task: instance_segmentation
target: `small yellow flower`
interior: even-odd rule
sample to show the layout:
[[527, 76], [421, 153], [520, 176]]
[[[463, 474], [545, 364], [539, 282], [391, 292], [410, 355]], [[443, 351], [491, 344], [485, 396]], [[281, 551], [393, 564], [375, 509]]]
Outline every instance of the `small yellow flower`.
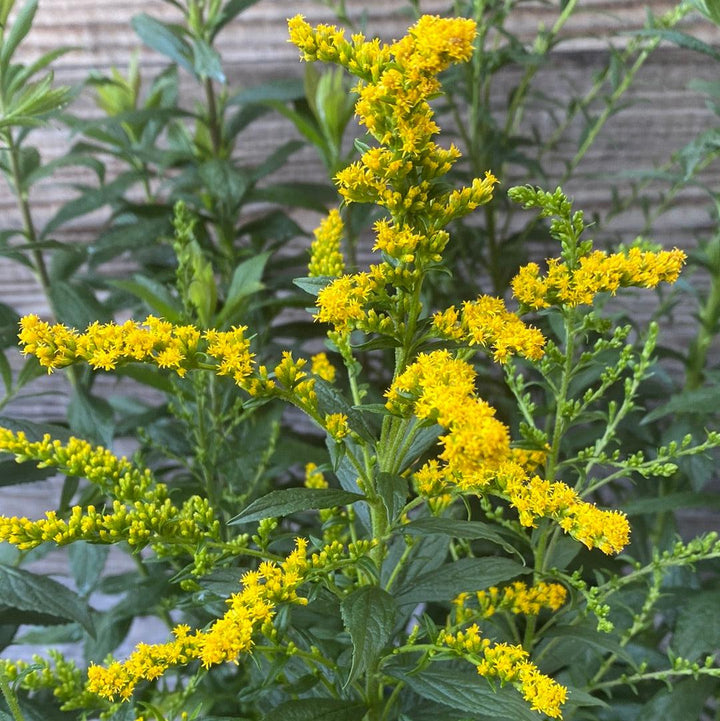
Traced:
[[529, 659], [529, 654], [520, 646], [503, 643], [492, 644], [481, 636], [479, 627], [475, 624], [454, 634], [442, 631], [438, 642], [452, 649], [459, 655], [475, 663], [478, 673], [488, 679], [496, 678], [502, 683], [512, 683], [531, 705], [532, 709], [543, 713], [552, 718], [562, 718], [561, 706], [567, 700], [567, 689], [540, 671]]
[[192, 632], [188, 626], [180, 625], [173, 630], [174, 638], [166, 643], [149, 645], [140, 643], [125, 662], [114, 661], [105, 666], [91, 665], [88, 670], [87, 690], [110, 700], [128, 700], [141, 680], [153, 680], [163, 675], [169, 668], [199, 660], [205, 668], [225, 662], [237, 663], [238, 655], [251, 652], [253, 644], [253, 636], [271, 623], [279, 603], [306, 604], [308, 600], [297, 595], [297, 588], [303, 583], [309, 563], [306, 557], [307, 541], [298, 537], [295, 549], [279, 564], [264, 561], [257, 571], [248, 571], [242, 578], [243, 590], [227, 599], [228, 609], [224, 615], [213, 623], [207, 631], [198, 630]]
[[350, 429], [348, 425], [348, 419], [346, 415], [341, 413], [334, 413], [332, 414], [326, 414], [324, 420], [326, 429], [329, 434], [334, 440], [338, 441], [350, 434]]
[[317, 376], [330, 383], [334, 382], [336, 375], [336, 369], [329, 360], [325, 352], [321, 352], [311, 357], [311, 363], [312, 373]]

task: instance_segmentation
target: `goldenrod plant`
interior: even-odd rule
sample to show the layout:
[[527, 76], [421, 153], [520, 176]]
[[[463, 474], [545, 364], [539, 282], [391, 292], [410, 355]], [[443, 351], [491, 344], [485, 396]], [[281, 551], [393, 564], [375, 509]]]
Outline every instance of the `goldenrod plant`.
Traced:
[[[386, 44], [327, 25], [312, 27], [298, 15], [289, 21], [290, 37], [304, 60], [337, 63], [356, 77], [357, 114], [370, 135], [359, 160], [336, 174], [342, 202], [375, 204], [383, 213], [375, 225], [377, 261], [364, 271], [347, 273], [340, 249], [342, 222], [334, 209], [317, 229], [308, 275], [295, 283], [315, 295], [314, 321], [327, 330], [327, 348], [308, 359], [286, 350], [270, 363], [257, 356], [250, 327], [217, 329], [150, 316], [143, 321], [92, 323], [83, 331], [28, 315], [21, 320], [20, 347], [49, 372], [85, 365], [103, 371], [150, 367], [177, 379], [214, 378], [235, 394], [239, 414], [274, 402], [294, 406], [316, 426], [326, 443], [304, 467], [302, 484], [282, 484], [227, 516], [226, 496], [188, 495], [184, 486], [158, 480], [152, 470], [77, 438], [34, 438], [21, 428], [0, 431], [0, 450], [28, 462], [86, 480], [89, 485], [65, 514], [0, 518], [0, 538], [16, 549], [15, 563], [0, 564], [0, 600], [7, 608], [38, 614], [37, 623], [65, 623], [86, 644], [88, 664], [77, 663], [58, 654], [0, 663], [0, 687], [14, 721], [65, 711], [85, 719], [361, 719], [371, 721], [442, 719], [638, 718], [633, 692], [659, 717], [698, 719], [720, 676], [712, 654], [698, 656], [698, 627], [692, 618], [662, 613], [683, 572], [720, 557], [717, 533], [675, 545], [646, 559], [633, 556], [630, 518], [614, 505], [629, 494], [633, 479], [671, 477], [679, 459], [701, 455], [720, 444], [717, 432], [658, 448], [650, 458], [625, 447], [621, 428], [636, 417], [638, 387], [652, 370], [657, 325], [630, 343], [630, 330], [603, 317], [601, 299], [629, 287], [648, 288], [675, 282], [686, 259], [682, 251], [630, 247], [611, 253], [594, 250], [584, 218], [563, 192], [523, 186], [510, 189], [510, 199], [547, 217], [558, 257], [522, 268], [513, 283], [513, 311], [502, 299], [483, 295], [443, 309], [429, 306], [423, 290], [427, 277], [450, 270], [442, 258], [452, 239], [447, 224], [490, 202], [499, 182], [490, 170], [457, 190], [444, 182], [460, 151], [434, 142], [439, 130], [428, 100], [440, 93], [439, 72], [470, 60], [477, 28], [471, 19], [422, 16], [397, 43]], [[136, 577], [103, 575], [104, 557], [95, 550], [114, 544], [130, 548], [146, 576], [140, 597], [169, 625], [166, 641], [140, 644], [128, 655], [98, 657], [93, 648], [112, 649], [113, 624], [91, 606], [93, 590], [125, 595], [124, 604], [137, 604]], [[17, 566], [23, 555], [65, 543], [76, 549], [77, 592]], [[523, 422], [511, 425], [478, 393], [474, 358], [487, 355], [503, 373]], [[367, 357], [388, 365], [393, 380], [377, 387]], [[232, 448], [234, 463], [243, 464], [245, 448]]]

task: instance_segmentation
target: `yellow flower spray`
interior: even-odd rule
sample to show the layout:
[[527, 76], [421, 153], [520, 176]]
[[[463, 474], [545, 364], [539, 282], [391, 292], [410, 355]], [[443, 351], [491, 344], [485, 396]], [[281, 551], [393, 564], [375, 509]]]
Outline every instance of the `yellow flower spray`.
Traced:
[[[335, 62], [356, 77], [357, 115], [374, 146], [361, 143], [362, 157], [335, 176], [344, 203], [374, 203], [385, 213], [374, 225], [374, 250], [381, 258], [364, 271], [346, 275], [341, 249], [343, 229], [338, 209], [332, 210], [315, 231], [308, 273], [328, 281], [317, 293], [315, 321], [328, 324], [329, 347], [344, 360], [350, 399], [343, 397], [341, 374], [323, 351], [308, 360], [286, 351], [274, 366], [256, 365], [245, 326], [225, 331], [175, 325], [151, 316], [142, 323], [94, 324], [82, 332], [28, 316], [21, 321], [20, 343], [50, 371], [83, 361], [94, 369], [113, 370], [125, 363], [149, 363], [181, 376], [198, 371], [230, 377], [252, 404], [279, 398], [300, 408], [326, 432], [332, 467], [344, 487], [336, 490], [315, 463], [306, 463], [304, 489], [281, 488], [241, 509], [235, 523], [261, 521], [251, 545], [224, 542], [210, 505], [194, 496], [178, 508], [170, 502], [166, 488], [124, 460], [75, 439], [65, 446], [48, 438], [33, 444], [20, 434], [0, 430], [0, 449], [87, 478], [113, 499], [112, 511], [75, 507], [67, 519], [49, 513], [45, 520], [0, 519], [0, 538], [26, 549], [47, 541], [63, 544], [77, 539], [163, 548], [175, 538], [186, 549], [208, 542], [227, 557], [236, 554], [262, 559], [256, 569], [243, 573], [241, 590], [227, 599], [226, 614], [199, 629], [178, 623], [168, 643], [138, 646], [128, 659], [89, 667], [87, 690], [110, 700], [129, 700], [140, 682], [156, 682], [168, 669], [198, 662], [205, 670], [226, 662], [237, 664], [246, 654], [300, 656], [331, 691], [336, 682], [358, 702], [368, 721], [392, 719], [401, 689], [393, 664], [406, 653], [420, 678], [427, 664], [460, 657], [474, 664], [480, 676], [514, 686], [535, 711], [560, 719], [568, 690], [542, 672], [532, 660], [538, 641], [536, 620], [542, 612], [553, 620], [565, 610], [566, 587], [548, 579], [551, 551], [564, 531], [588, 548], [615, 555], [628, 544], [630, 528], [624, 513], [599, 508], [559, 475], [559, 452], [567, 422], [568, 397], [580, 305], [591, 304], [596, 293], [674, 281], [685, 258], [679, 251], [602, 253], [579, 239], [585, 225], [563, 194], [513, 188], [513, 198], [553, 219], [549, 230], [562, 246], [561, 259], [550, 259], [545, 277], [534, 263], [521, 269], [511, 286], [522, 310], [553, 309], [567, 322], [567, 340], [562, 351], [497, 298], [483, 296], [440, 310], [425, 308], [423, 284], [428, 274], [442, 267], [448, 224], [490, 201], [497, 181], [490, 171], [459, 189], [449, 189], [444, 178], [461, 155], [456, 147], [442, 148], [432, 139], [439, 131], [429, 102], [441, 92], [438, 73], [471, 57], [477, 28], [472, 20], [423, 16], [397, 42], [385, 44], [326, 25], [312, 27], [300, 15], [289, 21], [290, 38], [306, 61]], [[408, 573], [417, 545], [411, 530], [424, 521], [463, 525], [455, 499], [480, 507], [526, 543], [518, 553], [535, 573], [532, 586], [517, 581], [501, 589], [471, 575], [464, 590], [447, 588], [448, 622], [440, 634], [399, 622], [402, 602], [418, 580]], [[479, 395], [472, 357], [482, 351], [511, 375], [517, 361], [542, 369], [560, 362], [567, 374], [556, 384], [555, 424], [549, 433], [533, 427], [531, 402], [523, 395], [526, 442], [522, 448], [496, 410]], [[280, 606], [303, 606], [317, 597], [337, 612], [353, 645], [351, 668], [345, 670], [278, 620]], [[354, 344], [367, 337], [394, 354], [394, 367], [384, 404], [368, 403]], [[269, 551], [281, 516], [316, 510], [323, 525], [315, 550], [308, 558], [308, 541], [298, 537], [295, 550], [281, 557]], [[492, 642], [482, 624], [501, 613], [526, 616], [523, 643]], [[444, 551], [480, 569], [499, 560], [508, 581], [529, 569], [506, 559], [475, 554], [473, 546], [449, 542]], [[506, 541], [486, 530], [484, 537], [501, 546]]]

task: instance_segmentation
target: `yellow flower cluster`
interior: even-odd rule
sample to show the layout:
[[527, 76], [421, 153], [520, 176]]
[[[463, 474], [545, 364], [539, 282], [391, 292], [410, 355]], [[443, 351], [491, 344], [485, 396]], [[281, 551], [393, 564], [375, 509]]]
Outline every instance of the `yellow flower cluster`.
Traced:
[[339, 413], [334, 413], [332, 414], [326, 414], [324, 418], [324, 426], [329, 434], [334, 440], [339, 441], [350, 434], [350, 429], [348, 423], [348, 418], [345, 414]]
[[315, 239], [311, 245], [311, 257], [308, 267], [308, 276], [313, 277], [327, 276], [337, 277], [343, 274], [345, 267], [344, 260], [341, 250], [341, 243], [344, 229], [342, 220], [338, 209], [333, 209], [314, 232]]
[[0, 451], [13, 454], [18, 462], [33, 461], [40, 468], [57, 468], [60, 472], [72, 476], [85, 478], [108, 494], [116, 498], [131, 501], [154, 498], [156, 493], [164, 493], [165, 487], [161, 484], [156, 485], [149, 469], [136, 467], [124, 457], [119, 457], [101, 446], [93, 446], [84, 440], [71, 436], [65, 444], [45, 433], [41, 441], [30, 441], [23, 431], [16, 432], [0, 426]]
[[[431, 140], [438, 130], [429, 101], [442, 90], [437, 75], [452, 64], [470, 59], [477, 27], [471, 19], [422, 16], [400, 41], [386, 45], [358, 34], [347, 40], [343, 31], [324, 24], [313, 29], [300, 15], [289, 21], [290, 40], [300, 49], [303, 59], [338, 63], [358, 77], [356, 115], [381, 146], [368, 148], [357, 162], [350, 165], [335, 176], [340, 192], [346, 202], [376, 203], [387, 210], [389, 217], [375, 223], [375, 248], [384, 254], [385, 262], [371, 266], [368, 272], [338, 278], [318, 294], [316, 320], [333, 324], [335, 333], [346, 335], [354, 329], [397, 337], [403, 332], [406, 308], [403, 304], [406, 291], [412, 297], [423, 277], [425, 269], [440, 262], [450, 236], [443, 229], [451, 220], [466, 214], [490, 200], [497, 180], [490, 172], [460, 190], [447, 190], [438, 182], [461, 156], [457, 148], [442, 149]], [[317, 234], [326, 235], [322, 225]]]
[[219, 534], [219, 524], [205, 499], [193, 495], [178, 508], [168, 499], [161, 503], [137, 501], [129, 507], [119, 501], [113, 501], [111, 510], [105, 512], [99, 511], [92, 505], [85, 507], [73, 506], [67, 519], [59, 518], [55, 511], [46, 511], [44, 519], [32, 520], [25, 517], [12, 517], [0, 516], [0, 541], [6, 541], [23, 550], [31, 549], [45, 542], [53, 542], [59, 545], [64, 545], [80, 540], [96, 543], [112, 544], [125, 541], [134, 548], [142, 548], [150, 543], [159, 555], [169, 555], [185, 553], [201, 541], [211, 538], [217, 539]]
[[386, 289], [386, 285], [408, 285], [408, 282], [417, 276], [410, 271], [405, 271], [406, 277], [402, 277], [402, 272], [395, 270], [387, 264], [371, 265], [368, 272], [342, 276], [332, 282], [320, 291], [316, 300], [319, 310], [314, 320], [332, 324], [336, 332], [346, 334], [355, 329], [386, 334], [391, 334], [398, 329], [388, 312], [393, 304]]
[[320, 471], [315, 463], [310, 462], [306, 464], [305, 471], [305, 487], [309, 488], [322, 489], [328, 488], [328, 483], [324, 476], [324, 474]]
[[543, 355], [544, 338], [541, 332], [532, 326], [527, 326], [515, 313], [508, 312], [502, 299], [489, 296], [481, 296], [475, 301], [465, 301], [459, 313], [453, 305], [445, 311], [436, 313], [433, 317], [433, 325], [444, 338], [471, 345], [479, 345], [492, 348], [494, 360], [503, 364], [513, 353], [534, 360], [539, 360]]
[[299, 15], [289, 20], [290, 41], [300, 49], [303, 59], [310, 61], [318, 60], [340, 64], [361, 80], [354, 89], [359, 95], [356, 112], [370, 133], [384, 145], [394, 143], [406, 153], [415, 153], [427, 149], [432, 135], [437, 132], [427, 100], [440, 92], [440, 84], [436, 76], [452, 64], [467, 61], [472, 54], [476, 29], [474, 21], [458, 18], [447, 19], [434, 16], [424, 16], [411, 28], [403, 39], [388, 46], [376, 40], [366, 42], [363, 35], [356, 33], [348, 43], [343, 31], [327, 25], [320, 25], [314, 29]]
[[120, 364], [128, 362], [148, 362], [175, 371], [181, 378], [189, 370], [205, 366], [205, 357], [215, 358], [214, 370], [217, 374], [232, 376], [235, 382], [242, 386], [253, 369], [253, 354], [249, 352], [250, 342], [244, 336], [245, 327], [236, 327], [229, 331], [208, 330], [202, 333], [193, 326], [178, 326], [150, 315], [142, 324], [130, 320], [123, 323], [91, 324], [84, 333], [60, 324], [51, 325], [32, 314], [21, 318], [19, 338], [25, 354], [33, 354], [49, 372], [82, 361], [87, 362], [94, 369], [113, 370]]
[[296, 539], [296, 549], [281, 563], [263, 562], [256, 571], [247, 572], [242, 578], [243, 590], [228, 599], [228, 609], [224, 616], [213, 623], [207, 631], [199, 630], [192, 632], [188, 626], [180, 625], [173, 630], [174, 639], [164, 644], [139, 644], [127, 660], [123, 662], [114, 661], [106, 667], [93, 665], [88, 669], [88, 690], [110, 700], [130, 698], [137, 684], [143, 680], [156, 680], [171, 667], [199, 660], [205, 668], [225, 662], [237, 662], [238, 655], [252, 651], [253, 637], [258, 631], [269, 632], [278, 603], [306, 604], [307, 600], [297, 595], [297, 589], [303, 581], [308, 565], [306, 554], [307, 542], [303, 539]]
[[601, 510], [594, 505], [583, 501], [573, 489], [561, 482], [550, 482], [537, 476], [529, 477], [508, 465], [498, 476], [498, 484], [508, 498], [512, 506], [518, 510], [521, 523], [526, 526], [534, 526], [537, 518], [548, 517], [558, 522], [561, 528], [589, 548], [598, 548], [606, 554], [619, 553], [629, 542], [630, 528], [625, 514], [619, 511]]
[[[307, 360], [303, 358], [294, 359], [290, 351], [283, 351], [280, 363], [276, 365], [274, 371], [277, 381], [283, 385], [290, 400], [311, 414], [317, 409], [317, 395], [314, 388], [316, 382], [314, 378], [309, 378], [304, 368], [307, 364]], [[261, 367], [260, 372], [265, 370]]]
[[317, 376], [330, 383], [334, 382], [336, 375], [336, 368], [329, 360], [326, 353], [322, 352], [311, 357], [311, 365], [312, 373]]
[[590, 548], [597, 547], [606, 553], [617, 553], [628, 543], [629, 526], [625, 515], [619, 512], [602, 510], [584, 501], [564, 483], [544, 481], [538, 476], [530, 477], [522, 458], [510, 446], [509, 428], [495, 417], [495, 410], [475, 394], [475, 371], [469, 364], [452, 356], [446, 349], [426, 354], [422, 354], [395, 379], [386, 394], [386, 406], [391, 413], [402, 415], [414, 414], [419, 418], [436, 422], [448, 431], [439, 440], [442, 449], [437, 458], [429, 461], [415, 473], [414, 481], [419, 493], [431, 497], [443, 497], [454, 491], [476, 493], [494, 493], [508, 499], [511, 505], [518, 510], [520, 522], [526, 526], [534, 526], [538, 518], [551, 517], [568, 533]]
[[[556, 611], [564, 604], [567, 596], [567, 591], [561, 584], [541, 582], [531, 586], [521, 581], [517, 581], [512, 584], [501, 589], [494, 586], [474, 594], [474, 598], [468, 593], [463, 593], [454, 600], [456, 622], [460, 624], [472, 617], [488, 618], [498, 612], [506, 612], [514, 614], [538, 615], [543, 608]], [[477, 601], [477, 608], [470, 606], [470, 600]]]
[[65, 445], [47, 435], [40, 442], [29, 442], [23, 432], [16, 433], [0, 427], [0, 450], [14, 454], [19, 462], [31, 460], [41, 467], [53, 467], [69, 475], [86, 478], [113, 498], [111, 510], [101, 511], [91, 505], [87, 507], [74, 506], [68, 518], [60, 518], [55, 511], [47, 511], [44, 519], [34, 520], [23, 517], [0, 516], [0, 541], [6, 541], [26, 551], [47, 541], [63, 545], [79, 540], [100, 543], [114, 543], [124, 540], [137, 549], [151, 543], [160, 555], [185, 552], [186, 548], [208, 538], [216, 539], [219, 534], [219, 524], [207, 500], [196, 496], [189, 497], [179, 508], [167, 498], [167, 486], [155, 483], [148, 469], [139, 470], [123, 458], [119, 458], [103, 447], [94, 447], [85, 441], [72, 437]]
[[562, 718], [561, 706], [567, 700], [567, 689], [542, 673], [529, 659], [529, 654], [520, 646], [503, 643], [495, 644], [482, 637], [478, 626], [474, 624], [464, 630], [453, 634], [445, 631], [438, 640], [458, 654], [476, 664], [477, 671], [482, 676], [489, 679], [497, 679], [502, 683], [511, 683], [531, 705], [532, 709], [553, 718]]
[[548, 259], [547, 275], [543, 277], [537, 264], [531, 263], [521, 268], [512, 281], [513, 294], [520, 303], [531, 309], [539, 309], [558, 304], [573, 307], [592, 303], [596, 294], [603, 292], [615, 293], [619, 288], [632, 286], [652, 288], [662, 282], [675, 283], [686, 258], [685, 252], [677, 249], [655, 252], [632, 248], [625, 252], [611, 254], [598, 250], [581, 257], [576, 268], [572, 269], [558, 259]]

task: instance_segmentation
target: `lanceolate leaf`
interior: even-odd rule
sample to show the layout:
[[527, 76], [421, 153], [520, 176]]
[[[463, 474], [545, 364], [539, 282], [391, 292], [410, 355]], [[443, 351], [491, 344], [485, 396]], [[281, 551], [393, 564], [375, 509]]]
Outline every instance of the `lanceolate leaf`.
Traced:
[[347, 684], [349, 684], [371, 665], [391, 637], [397, 611], [395, 602], [391, 595], [377, 586], [364, 586], [353, 592], [342, 601], [341, 612], [344, 624], [350, 635], [353, 646], [352, 664]]
[[157, 20], [144, 13], [134, 17], [131, 22], [133, 28], [142, 41], [154, 50], [166, 56], [190, 73], [195, 74], [192, 49], [188, 42], [181, 36], [178, 30]]
[[673, 650], [684, 658], [694, 661], [700, 658], [705, 654], [714, 652], [720, 644], [720, 616], [717, 611], [720, 606], [720, 591], [701, 591], [684, 600], [681, 607], [672, 644]]
[[649, 413], [642, 419], [641, 424], [646, 424], [668, 415], [684, 413], [698, 415], [715, 413], [720, 405], [720, 387], [715, 386], [691, 391], [686, 391], [673, 397], [665, 404], [660, 406]]
[[0, 603], [17, 609], [32, 611], [79, 623], [91, 634], [94, 634], [94, 627], [89, 608], [77, 594], [61, 584], [47, 577], [34, 574], [24, 570], [0, 564]]
[[230, 524], [246, 523], [263, 519], [289, 515], [296, 512], [308, 510], [328, 508], [338, 506], [348, 505], [360, 500], [364, 500], [364, 496], [338, 489], [324, 489], [293, 488], [273, 491], [253, 502], [238, 515], [231, 519]]
[[20, 9], [5, 38], [0, 51], [0, 66], [5, 70], [8, 66], [13, 54], [21, 42], [26, 36], [30, 30], [36, 12], [38, 7], [38, 0], [31, 0]]
[[501, 582], [529, 573], [530, 569], [508, 559], [495, 557], [465, 558], [442, 566], [433, 571], [415, 578], [412, 582], [398, 590], [396, 598], [398, 604], [405, 604], [435, 601], [451, 600], [461, 593], [482, 590]]
[[441, 534], [456, 538], [473, 539], [483, 539], [501, 546], [509, 552], [515, 553], [516, 551], [491, 524], [448, 518], [428, 517], [415, 520], [402, 526], [401, 531], [410, 535], [424, 535]]
[[403, 681], [414, 691], [422, 697], [471, 714], [473, 719], [486, 717], [489, 721], [497, 719], [512, 719], [512, 721], [537, 721], [538, 715], [530, 709], [530, 705], [523, 700], [517, 691], [506, 686], [494, 690], [487, 681], [470, 668], [466, 670], [453, 665], [437, 663], [417, 674], [408, 674], [398, 669], [388, 668], [387, 673]]
[[276, 707], [263, 717], [263, 721], [346, 721], [363, 718], [366, 711], [365, 705], [354, 701], [338, 699], [320, 698], [308, 698], [286, 702]]

